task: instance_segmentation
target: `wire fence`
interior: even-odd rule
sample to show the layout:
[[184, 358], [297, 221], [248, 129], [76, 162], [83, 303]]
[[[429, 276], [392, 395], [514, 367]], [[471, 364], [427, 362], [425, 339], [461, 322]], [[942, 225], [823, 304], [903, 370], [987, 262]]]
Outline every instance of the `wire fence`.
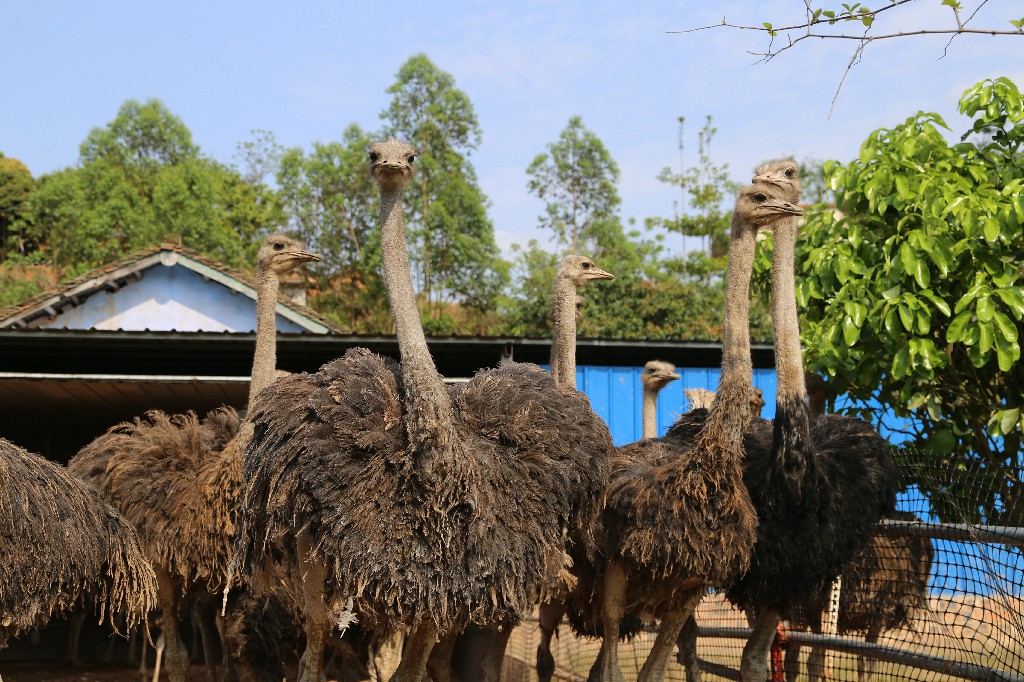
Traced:
[[[986, 523], [1024, 518], [1024, 499], [1020, 464], [995, 468], [982, 462], [953, 464], [943, 457], [900, 451], [899, 462], [907, 488], [898, 501], [899, 512], [880, 523], [876, 533], [836, 581], [830, 602], [786, 614], [773, 648], [769, 679], [790, 682], [798, 680], [972, 680], [1024, 682], [1024, 529], [1019, 521], [1011, 526]], [[721, 594], [710, 593], [697, 609], [696, 655], [699, 663], [684, 667], [681, 654], [670, 666], [666, 679], [684, 681], [738, 679], [740, 657], [749, 629], [747, 615], [731, 606]], [[584, 681], [598, 652], [599, 641], [574, 638], [563, 623], [552, 646], [558, 680]], [[536, 621], [527, 621], [513, 633], [505, 663], [504, 682], [533, 682], [538, 636]], [[635, 679], [652, 645], [657, 630], [653, 629], [619, 646], [620, 661], [625, 679]], [[993, 495], [993, 476], [999, 476], [1000, 493]]]

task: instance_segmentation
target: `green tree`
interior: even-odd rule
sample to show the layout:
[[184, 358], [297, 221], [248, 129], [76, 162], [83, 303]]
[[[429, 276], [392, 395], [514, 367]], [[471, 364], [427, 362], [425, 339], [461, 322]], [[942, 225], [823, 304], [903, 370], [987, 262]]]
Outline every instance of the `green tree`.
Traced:
[[594, 241], [591, 234], [599, 222], [613, 217], [621, 201], [617, 190], [619, 168], [599, 137], [585, 127], [580, 116], [572, 116], [557, 141], [547, 145], [547, 151], [536, 156], [527, 169], [529, 191], [546, 203], [546, 215], [540, 218], [540, 224], [554, 233], [560, 244], [568, 241], [574, 254], [592, 247]]
[[825, 173], [841, 214], [824, 207], [809, 212], [799, 248], [798, 304], [804, 309], [802, 334], [810, 367], [831, 374], [832, 391], [852, 397], [859, 411], [877, 419], [887, 411], [906, 419], [908, 444], [945, 458], [952, 468], [979, 461], [989, 479], [985, 499], [963, 498], [959, 505], [991, 523], [1021, 524], [1022, 411], [1024, 407], [1024, 364], [1020, 360], [1020, 342], [1024, 327], [1024, 178], [1024, 98], [1011, 80], [999, 78], [980, 82], [964, 93], [958, 109], [975, 120], [958, 144], [949, 144], [942, 131], [949, 129], [937, 114], [920, 112], [896, 127], [874, 131], [862, 145], [858, 159], [848, 164], [825, 163]]
[[322, 262], [308, 267], [320, 278], [320, 292], [315, 303], [319, 310], [338, 319], [354, 330], [382, 332], [378, 298], [381, 294], [378, 272], [380, 263], [379, 232], [375, 187], [368, 171], [366, 148], [375, 137], [356, 124], [351, 124], [343, 131], [341, 141], [314, 144], [308, 155], [300, 149], [289, 149], [282, 154], [277, 174], [277, 181], [291, 229], [325, 258]]
[[28, 168], [18, 159], [7, 158], [0, 152], [0, 262], [7, 257], [8, 250], [13, 247], [16, 252], [22, 252], [23, 244], [11, 244], [10, 242], [14, 236], [14, 228], [24, 212], [28, 198], [34, 187], [34, 180]]
[[[683, 272], [703, 280], [708, 285], [724, 273], [725, 262], [723, 257], [728, 249], [728, 234], [731, 217], [723, 208], [725, 198], [736, 191], [736, 184], [729, 179], [728, 164], [715, 165], [710, 148], [718, 129], [713, 126], [713, 118], [708, 115], [702, 128], [698, 131], [697, 164], [678, 173], [666, 166], [657, 177], [659, 181], [679, 188], [683, 196], [682, 209], [675, 218], [652, 218], [651, 224], [682, 235], [684, 252], [688, 262]], [[686, 237], [699, 237], [704, 245], [700, 251], [695, 252], [687, 248]], [[682, 153], [685, 139], [685, 117], [679, 117], [679, 146]]]
[[487, 210], [487, 199], [478, 186], [475, 171], [468, 158], [480, 143], [481, 133], [473, 106], [468, 96], [458, 88], [452, 75], [438, 68], [422, 53], [409, 58], [398, 71], [395, 82], [386, 90], [393, 98], [381, 115], [388, 133], [407, 140], [417, 146], [417, 180], [408, 187], [407, 215], [412, 265], [428, 314], [423, 322], [430, 332], [452, 332], [458, 323], [460, 307], [484, 309], [490, 306], [507, 281], [507, 265], [501, 258]]
[[155, 99], [142, 104], [129, 99], [108, 126], [92, 130], [81, 146], [79, 165], [41, 177], [24, 213], [24, 235], [36, 242], [60, 274], [75, 274], [143, 247], [157, 244], [165, 233], [179, 233], [186, 245], [239, 268], [249, 266], [258, 238], [282, 225], [283, 217], [277, 196], [264, 185], [246, 183], [236, 171], [202, 155], [185, 124]]

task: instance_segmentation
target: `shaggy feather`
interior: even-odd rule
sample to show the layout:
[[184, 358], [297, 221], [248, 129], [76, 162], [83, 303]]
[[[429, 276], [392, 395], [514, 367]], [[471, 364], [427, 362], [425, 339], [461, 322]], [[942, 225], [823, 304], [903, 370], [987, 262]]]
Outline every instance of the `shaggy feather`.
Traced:
[[5, 557], [0, 563], [0, 648], [10, 636], [45, 623], [53, 617], [74, 607], [88, 594], [105, 614], [125, 613], [128, 628], [143, 620], [155, 604], [156, 588], [154, 573], [146, 559], [138, 536], [121, 515], [63, 468], [37, 455], [30, 453], [0, 438], [0, 556]]
[[123, 514], [138, 531], [150, 561], [183, 580], [183, 589], [199, 581], [210, 591], [219, 592], [226, 575], [236, 517], [237, 502], [240, 486], [240, 456], [222, 449], [239, 428], [238, 416], [232, 408], [224, 407], [213, 411], [201, 422], [193, 412], [173, 416], [157, 411], [114, 426], [76, 454], [69, 463], [71, 473], [90, 484]]
[[[917, 617], [928, 610], [928, 582], [934, 555], [931, 541], [928, 537], [873, 534], [843, 571], [838, 614], [838, 633], [843, 634], [864, 634], [870, 631], [881, 631], [912, 627]], [[795, 608], [783, 615], [796, 627], [810, 627], [817, 624], [827, 603], [822, 602], [803, 609]], [[904, 520], [918, 520], [914, 513], [894, 512], [886, 518]]]
[[[799, 460], [775, 457], [767, 434], [770, 422], [756, 420], [745, 436], [744, 480], [758, 513], [759, 525], [750, 570], [725, 593], [730, 601], [741, 608], [767, 608], [780, 612], [801, 605], [821, 604], [832, 582], [866, 542], [876, 522], [894, 509], [899, 476], [888, 444], [868, 422], [841, 415], [826, 415], [815, 420], [810, 429], [811, 454]], [[801, 410], [780, 408], [772, 428], [776, 436], [793, 431], [785, 416]]]
[[[449, 389], [456, 411], [455, 433], [470, 458], [459, 472], [438, 467], [426, 479], [411, 450], [397, 367], [363, 349], [353, 349], [312, 376], [298, 375], [277, 383], [262, 394], [253, 409], [254, 439], [245, 456], [245, 517], [239, 545], [240, 566], [245, 574], [258, 573], [277, 547], [294, 547], [296, 533], [307, 528], [314, 543], [314, 555], [329, 565], [327, 604], [355, 598], [361, 622], [385, 628], [430, 618], [442, 632], [471, 620], [482, 624], [514, 622], [531, 610], [545, 592], [560, 588], [566, 579], [565, 538], [570, 528], [589, 528], [602, 497], [605, 461], [612, 446], [607, 426], [592, 413], [585, 395], [557, 387], [550, 376], [535, 366], [512, 363], [478, 373], [470, 382]], [[458, 478], [468, 470], [475, 479], [472, 485]], [[553, 500], [542, 492], [553, 490], [566, 491]]]
[[[663, 437], [643, 440], [617, 449], [610, 466], [608, 504], [605, 514], [606, 531], [622, 559], [632, 564], [635, 575], [654, 584], [661, 581], [673, 582], [699, 578], [711, 585], [727, 585], [746, 568], [756, 520], [749, 498], [739, 484], [741, 477], [740, 462], [734, 458], [722, 458], [713, 449], [717, 436], [707, 430], [709, 412], [703, 408], [684, 413]], [[745, 395], [740, 402], [749, 402]]]

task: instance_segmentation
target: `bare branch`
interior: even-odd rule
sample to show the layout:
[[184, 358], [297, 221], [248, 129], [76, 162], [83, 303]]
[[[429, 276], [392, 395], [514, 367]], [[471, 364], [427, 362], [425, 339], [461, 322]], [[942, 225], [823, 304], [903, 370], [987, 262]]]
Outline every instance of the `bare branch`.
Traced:
[[[812, 0], [804, 0], [805, 22], [778, 27], [766, 22], [759, 26], [729, 23], [723, 16], [722, 23], [675, 31], [669, 33], [690, 33], [712, 29], [724, 28], [765, 33], [769, 38], [768, 48], [764, 52], [747, 51], [758, 58], [758, 62], [767, 63], [777, 56], [810, 38], [825, 40], [852, 40], [858, 43], [843, 73], [831, 105], [829, 117], [834, 110], [839, 93], [852, 68], [862, 60], [864, 51], [869, 44], [876, 41], [917, 36], [938, 35], [951, 36], [940, 59], [945, 57], [954, 39], [960, 35], [975, 35], [1024, 37], [1024, 27], [1019, 20], [1010, 22], [1018, 30], [1003, 30], [967, 27], [988, 0], [982, 0], [966, 20], [962, 19], [960, 2], [943, 2], [952, 8], [955, 25], [947, 28], [900, 31], [877, 35], [869, 35], [875, 18], [883, 13], [914, 1], [910, 0], [895, 0], [877, 10], [870, 10], [855, 2], [838, 11], [812, 8]], [[841, 22], [858, 22], [865, 27], [862, 34], [851, 34], [841, 31], [815, 31], [823, 24], [833, 26]], [[778, 46], [775, 39], [784, 33], [786, 38], [785, 44]]]

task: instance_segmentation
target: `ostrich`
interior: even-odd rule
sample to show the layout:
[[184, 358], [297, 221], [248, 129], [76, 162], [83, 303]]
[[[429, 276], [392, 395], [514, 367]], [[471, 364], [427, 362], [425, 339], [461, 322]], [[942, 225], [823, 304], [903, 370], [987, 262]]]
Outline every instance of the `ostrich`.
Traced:
[[[550, 682], [555, 669], [555, 663], [550, 648], [551, 639], [567, 605], [570, 624], [576, 636], [600, 637], [603, 633], [599, 619], [587, 616], [586, 599], [581, 596], [593, 588], [597, 573], [587, 557], [578, 557], [575, 572], [580, 573], [580, 590], [569, 594], [569, 604], [542, 604], [539, 614], [540, 642], [538, 646], [536, 670], [540, 682]], [[640, 379], [643, 387], [642, 414], [642, 438], [657, 438], [657, 399], [660, 392], [666, 385], [681, 378], [673, 364], [659, 360], [651, 360], [646, 363]], [[642, 630], [642, 623], [636, 618], [628, 616], [619, 624], [619, 639], [629, 639]]]
[[[558, 385], [577, 390], [576, 365], [576, 341], [577, 329], [582, 317], [583, 297], [576, 292], [589, 282], [614, 279], [613, 275], [598, 267], [590, 257], [569, 254], [563, 257], [556, 272], [552, 300], [553, 329], [550, 360], [550, 371]], [[499, 679], [511, 627], [505, 626], [491, 631], [468, 630], [465, 645], [450, 639], [440, 644], [436, 651], [436, 661], [432, 660], [428, 667], [435, 682], [447, 680], [447, 668], [451, 652], [457, 647], [464, 655], [452, 659], [452, 666], [463, 672], [463, 678]], [[538, 661], [545, 657], [553, 663], [550, 653], [550, 640], [565, 610], [566, 594], [558, 594], [540, 605], [541, 644], [538, 649]], [[586, 554], [587, 543], [582, 529], [569, 529], [577, 534], [570, 536], [568, 544], [574, 574], [589, 560]], [[475, 659], [480, 659], [481, 667], [476, 669]]]
[[569, 580], [564, 543], [570, 529], [588, 527], [598, 508], [611, 441], [607, 426], [593, 413], [585, 396], [562, 388], [537, 366], [511, 363], [480, 372], [470, 381], [449, 391], [436, 369], [426, 343], [409, 272], [401, 198], [412, 171], [414, 148], [393, 138], [369, 146], [372, 176], [379, 185], [383, 270], [401, 355], [399, 368], [362, 349], [351, 350], [313, 375], [294, 375], [263, 391], [251, 413], [255, 433], [244, 460], [245, 510], [238, 548], [238, 565], [247, 576], [259, 573], [268, 562], [296, 566], [303, 576], [304, 620], [307, 642], [300, 680], [310, 682], [323, 679], [319, 658], [326, 635], [338, 618], [355, 615], [379, 633], [407, 625], [410, 632], [393, 682], [420, 682], [436, 639], [473, 622], [490, 627], [510, 625]]
[[658, 395], [662, 389], [670, 383], [681, 378], [676, 372], [676, 367], [671, 363], [658, 360], [647, 361], [641, 376], [643, 388], [642, 424], [642, 435], [644, 439], [657, 438], [657, 405]]
[[[877, 533], [870, 537], [842, 572], [842, 589], [840, 593], [837, 628], [839, 634], [863, 634], [867, 642], [877, 643], [882, 632], [912, 626], [917, 616], [928, 609], [928, 584], [934, 552], [930, 540], [924, 537], [892, 537]], [[809, 603], [783, 614], [793, 629], [810, 629], [820, 634], [822, 629], [822, 615], [828, 600], [820, 603]], [[791, 642], [786, 645], [785, 668], [786, 680], [795, 682], [799, 673], [800, 646]], [[807, 666], [810, 679], [819, 681], [824, 676], [823, 653], [820, 647], [813, 647]], [[873, 678], [876, 660], [862, 656], [858, 660], [858, 682], [867, 682]], [[905, 521], [917, 521], [919, 517], [907, 512], [892, 512], [887, 518]]]
[[613, 275], [597, 267], [593, 260], [587, 257], [570, 254], [564, 257], [556, 273], [553, 295], [553, 310], [554, 326], [552, 338], [550, 364], [551, 374], [559, 385], [576, 389], [576, 339], [577, 327], [582, 316], [582, 301], [576, 290], [591, 281], [614, 279]]
[[[882, 632], [912, 626], [917, 615], [928, 609], [928, 584], [934, 552], [929, 538], [913, 536], [889, 536], [875, 532], [842, 572], [837, 627], [838, 634], [863, 634], [867, 642], [877, 643]], [[792, 628], [809, 628], [820, 634], [822, 627], [821, 616], [827, 606], [823, 603], [793, 610], [784, 614]], [[825, 413], [826, 386], [820, 375], [808, 371], [805, 376], [812, 419], [816, 419]], [[795, 682], [799, 669], [800, 645], [791, 642], [786, 646], [785, 667], [786, 679]], [[822, 647], [813, 647], [807, 666], [812, 679], [819, 679], [824, 672]], [[865, 682], [872, 679], [876, 660], [861, 655], [858, 659], [858, 681]], [[910, 513], [896, 511], [885, 518], [905, 521], [917, 521], [918, 517]]]
[[[726, 596], [735, 606], [757, 613], [753, 633], [744, 648], [741, 664], [741, 679], [749, 682], [766, 679], [768, 651], [781, 613], [803, 603], [821, 603], [824, 592], [867, 539], [875, 523], [894, 508], [899, 476], [888, 445], [866, 421], [839, 415], [825, 415], [812, 424], [802, 364], [796, 304], [794, 255], [798, 224], [795, 219], [776, 221], [772, 273], [772, 312], [778, 381], [776, 415], [770, 427], [764, 422], [754, 422], [747, 436], [743, 478], [758, 515], [757, 537], [748, 571], [726, 590]], [[768, 163], [756, 170], [755, 186], [779, 190], [788, 200], [795, 200], [800, 191], [795, 163], [788, 161]]]
[[45, 623], [55, 616], [73, 608], [86, 596], [91, 597], [114, 626], [114, 614], [125, 613], [127, 629], [145, 620], [156, 599], [155, 577], [135, 531], [118, 512], [60, 466], [0, 438], [0, 556], [4, 557], [0, 564], [0, 648], [6, 645], [8, 638]]
[[726, 279], [726, 305], [723, 323], [723, 365], [718, 390], [710, 410], [685, 413], [663, 438], [642, 441], [618, 449], [611, 463], [605, 513], [603, 518], [606, 558], [600, 595], [603, 636], [598, 673], [604, 682], [622, 681], [617, 658], [619, 623], [626, 612], [661, 621], [660, 632], [638, 678], [643, 682], [662, 680], [676, 635], [708, 586], [727, 584], [746, 568], [755, 536], [756, 516], [741, 480], [742, 432], [750, 417], [752, 368], [749, 345], [749, 284], [752, 271], [757, 230], [802, 210], [776, 197], [772, 191], [749, 186], [742, 188], [737, 199], [730, 238], [730, 255]]
[[[97, 489], [101, 495], [121, 511], [141, 535], [146, 552], [156, 571], [169, 679], [173, 682], [185, 682], [189, 659], [178, 630], [183, 595], [194, 594], [201, 611], [212, 612], [227, 572], [241, 484], [240, 451], [250, 429], [239, 426], [238, 415], [232, 407], [214, 409], [202, 422], [193, 412], [171, 416], [155, 410], [135, 420], [118, 424], [86, 446], [68, 463], [71, 472]], [[279, 275], [302, 263], [320, 258], [302, 249], [300, 242], [276, 233], [266, 238], [257, 257], [257, 335], [249, 400], [274, 379], [275, 351], [275, 311]], [[207, 617], [198, 617], [210, 676], [213, 680], [212, 635], [206, 628]], [[230, 675], [230, 657], [225, 654], [225, 675]]]

